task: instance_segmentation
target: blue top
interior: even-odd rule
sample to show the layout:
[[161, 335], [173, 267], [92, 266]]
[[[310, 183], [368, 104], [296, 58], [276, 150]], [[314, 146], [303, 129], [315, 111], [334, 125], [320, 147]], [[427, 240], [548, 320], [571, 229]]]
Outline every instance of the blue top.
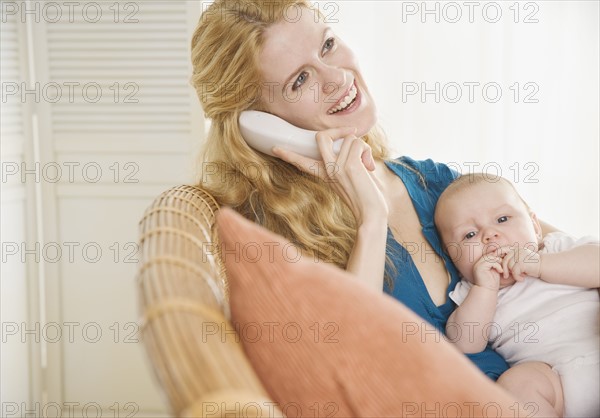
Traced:
[[[401, 157], [392, 162], [386, 162], [387, 166], [402, 179], [407, 189], [421, 224], [423, 234], [433, 249], [445, 261], [445, 266], [451, 277], [447, 292], [451, 292], [460, 280], [458, 272], [449, 258], [444, 252], [433, 220], [435, 206], [441, 192], [459, 175], [444, 164], [436, 163], [431, 160], [417, 161], [407, 157]], [[383, 290], [404, 304], [444, 334], [447, 320], [456, 307], [453, 301], [448, 297], [446, 302], [440, 306], [436, 306], [429, 294], [421, 276], [408, 252], [401, 244], [397, 242], [388, 227], [387, 244], [391, 258], [398, 272], [393, 279], [392, 290], [386, 283]], [[495, 380], [508, 368], [508, 363], [488, 345], [483, 352], [467, 355], [487, 376]], [[425, 339], [432, 336], [425, 335]]]

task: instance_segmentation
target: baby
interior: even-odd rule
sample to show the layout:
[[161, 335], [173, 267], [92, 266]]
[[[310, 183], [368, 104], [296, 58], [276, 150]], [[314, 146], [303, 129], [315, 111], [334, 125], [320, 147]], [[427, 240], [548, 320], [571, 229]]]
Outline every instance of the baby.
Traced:
[[465, 353], [481, 352], [489, 342], [512, 366], [525, 362], [545, 362], [560, 376], [562, 390], [545, 375], [533, 369], [517, 374], [506, 387], [518, 398], [522, 390], [537, 388], [534, 392], [543, 394], [545, 400], [564, 398], [564, 415], [574, 417], [600, 417], [600, 301], [598, 289], [600, 285], [600, 255], [598, 242], [588, 238], [575, 240], [560, 232], [548, 233], [542, 241], [542, 229], [536, 216], [518, 194], [510, 182], [500, 177], [490, 177], [483, 174], [470, 174], [459, 177], [441, 195], [436, 207], [435, 222], [447, 252], [453, 260], [463, 279], [449, 295], [458, 306], [447, 322], [447, 338]]

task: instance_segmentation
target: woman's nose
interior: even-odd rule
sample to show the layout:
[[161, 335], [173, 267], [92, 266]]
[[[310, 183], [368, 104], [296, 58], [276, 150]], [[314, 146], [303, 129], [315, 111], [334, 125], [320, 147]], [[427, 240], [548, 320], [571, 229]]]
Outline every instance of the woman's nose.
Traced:
[[323, 83], [323, 92], [327, 95], [331, 95], [335, 96], [339, 95], [343, 93], [341, 90], [347, 87], [346, 77], [346, 73], [343, 69], [335, 67], [331, 67], [327, 66], [324, 71]]

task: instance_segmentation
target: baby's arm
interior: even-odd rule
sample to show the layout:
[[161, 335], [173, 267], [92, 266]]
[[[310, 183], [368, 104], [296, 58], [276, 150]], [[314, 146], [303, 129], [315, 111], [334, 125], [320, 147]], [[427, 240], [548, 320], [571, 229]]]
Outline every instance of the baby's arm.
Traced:
[[508, 248], [502, 250], [506, 254], [502, 262], [505, 278], [511, 273], [515, 280], [521, 281], [525, 275], [538, 278], [550, 283], [561, 284], [591, 288], [600, 288], [600, 246], [596, 243], [588, 243], [561, 252], [540, 254], [525, 248]]
[[558, 253], [546, 253], [540, 254], [540, 279], [552, 283], [558, 283], [589, 288], [600, 288], [600, 246], [597, 244], [586, 244]]
[[489, 254], [482, 257], [473, 267], [475, 279], [472, 287], [464, 300], [450, 316], [446, 328], [446, 335], [449, 341], [454, 344], [464, 353], [477, 353], [483, 351], [488, 343], [489, 335], [485, 334], [486, 326], [488, 331], [492, 328], [487, 327], [492, 321], [495, 314], [500, 274], [502, 270], [499, 257]]

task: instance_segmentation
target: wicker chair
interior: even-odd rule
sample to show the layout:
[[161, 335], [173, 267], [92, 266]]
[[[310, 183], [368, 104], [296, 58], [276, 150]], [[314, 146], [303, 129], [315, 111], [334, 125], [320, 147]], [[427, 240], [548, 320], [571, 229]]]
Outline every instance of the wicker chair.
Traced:
[[157, 377], [175, 416], [232, 416], [232, 414], [248, 416], [282, 416], [271, 401], [235, 338], [205, 338], [206, 325], [210, 324], [211, 334], [236, 332], [229, 321], [227, 277], [219, 253], [218, 237], [215, 232], [214, 223], [218, 205], [208, 193], [195, 186], [177, 186], [161, 194], [146, 211], [140, 222], [140, 262], [138, 274], [139, 296], [142, 316], [141, 325], [143, 341]]

